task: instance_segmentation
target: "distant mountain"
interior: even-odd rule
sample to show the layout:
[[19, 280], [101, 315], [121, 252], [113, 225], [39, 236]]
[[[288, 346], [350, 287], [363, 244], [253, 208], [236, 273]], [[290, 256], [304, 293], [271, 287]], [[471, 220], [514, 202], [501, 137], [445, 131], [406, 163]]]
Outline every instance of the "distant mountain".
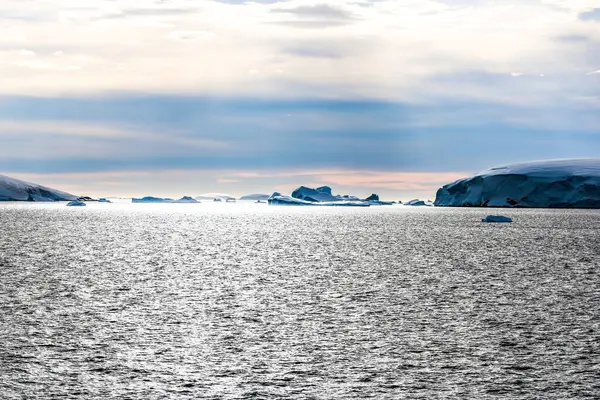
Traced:
[[41, 202], [64, 201], [71, 201], [75, 200], [79, 197], [62, 191], [31, 183], [1, 175], [0, 176], [0, 201], [36, 201]]

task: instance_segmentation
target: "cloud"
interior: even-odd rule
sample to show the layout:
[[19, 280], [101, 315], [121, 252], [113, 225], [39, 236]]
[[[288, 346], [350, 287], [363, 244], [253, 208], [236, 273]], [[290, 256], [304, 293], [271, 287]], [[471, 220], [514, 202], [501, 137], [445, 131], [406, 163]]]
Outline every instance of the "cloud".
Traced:
[[[44, 16], [37, 20], [9, 20], [4, 23], [11, 37], [3, 36], [1, 48], [12, 49], [26, 48], [36, 54], [37, 61], [24, 61], [22, 55], [5, 51], [0, 54], [0, 74], [5, 78], [0, 93], [41, 96], [99, 94], [115, 92], [172, 93], [214, 96], [367, 98], [394, 101], [427, 102], [441, 95], [505, 101], [544, 102], [582, 95], [577, 71], [597, 70], [596, 44], [600, 38], [592, 25], [573, 17], [590, 10], [589, 2], [546, 1], [520, 3], [484, 2], [468, 5], [461, 1], [394, 1], [360, 2], [342, 0], [267, 2], [218, 2], [208, 0], [198, 4], [180, 0], [140, 6], [137, 1], [101, 2], [85, 1], [76, 9], [59, 0], [30, 0], [21, 6], [20, 14]], [[545, 86], [522, 78], [522, 94], [515, 97], [504, 88], [478, 78], [482, 75], [509, 75], [516, 71], [550, 78]], [[439, 77], [454, 77], [453, 83], [438, 87]], [[56, 50], [65, 52], [60, 58], [51, 56]], [[248, 74], [253, 69], [261, 74]]]
[[354, 19], [354, 14], [344, 9], [325, 4], [317, 4], [315, 5], [290, 7], [284, 8], [272, 8], [270, 12], [275, 13], [280, 13], [289, 14], [297, 17], [304, 18], [332, 19], [343, 20], [349, 20]]
[[212, 32], [200, 30], [190, 30], [188, 31], [175, 31], [168, 34], [167, 37], [170, 39], [185, 41], [193, 41], [203, 39], [211, 39], [216, 35]]
[[600, 8], [594, 8], [593, 10], [582, 13], [579, 16], [580, 19], [584, 21], [600, 21]]

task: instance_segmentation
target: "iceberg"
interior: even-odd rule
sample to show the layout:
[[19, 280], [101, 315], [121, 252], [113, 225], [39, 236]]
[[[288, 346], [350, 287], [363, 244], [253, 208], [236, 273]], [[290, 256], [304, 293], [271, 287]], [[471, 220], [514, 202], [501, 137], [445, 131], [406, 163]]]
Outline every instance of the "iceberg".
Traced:
[[97, 202], [102, 203], [111, 203], [113, 202], [105, 198], [101, 198], [97, 200], [99, 201]]
[[147, 196], [142, 198], [133, 198], [131, 203], [160, 203], [183, 204], [188, 204], [190, 203], [195, 204], [200, 202], [189, 196], [185, 196], [178, 200], [176, 200], [169, 198], [160, 198], [151, 196]]
[[502, 216], [498, 215], [499, 216], [490, 215], [483, 219], [482, 218], [482, 222], [491, 223], [509, 223], [513, 222], [511, 218], [504, 216]]
[[350, 200], [346, 200], [330, 201], [319, 202], [304, 200], [284, 195], [276, 192], [268, 198], [268, 203], [271, 205], [303, 206], [334, 206], [357, 207], [368, 207], [371, 205], [369, 203], [361, 201]]
[[172, 203], [187, 204], [195, 204], [200, 203], [199, 201], [189, 196], [184, 196], [180, 199], [171, 201]]
[[319, 187], [315, 189], [309, 188], [305, 186], [301, 186], [292, 192], [292, 198], [309, 202], [322, 204], [325, 203], [339, 203], [337, 205], [352, 205], [356, 206], [373, 205], [392, 205], [394, 202], [389, 202], [381, 201], [376, 193], [365, 199], [350, 195], [333, 195], [331, 187], [327, 186]]
[[433, 204], [431, 201], [431, 200], [424, 201], [424, 200], [417, 199], [413, 199], [404, 203], [405, 206], [432, 206]]
[[556, 160], [536, 161], [504, 165], [491, 168], [444, 186], [437, 191], [435, 206], [478, 207], [532, 207], [555, 208], [600, 208], [600, 159], [571, 159], [569, 160]]
[[261, 201], [265, 201], [269, 199], [270, 195], [266, 194], [247, 194], [249, 195], [245, 195], [239, 198], [240, 201], [244, 200]]
[[132, 198], [132, 203], [169, 203], [173, 202], [173, 199], [167, 198], [161, 198], [150, 196], [145, 196], [147, 197], [139, 198]]
[[228, 194], [222, 193], [205, 193], [195, 197], [196, 201], [197, 200], [203, 201], [202, 200], [212, 201], [216, 199], [220, 199], [221, 201], [229, 199], [235, 199], [235, 197]]
[[8, 177], [9, 176], [0, 175], [0, 201], [38, 201], [43, 202], [66, 201], [76, 200], [78, 196], [73, 195], [65, 192], [28, 182]]
[[343, 196], [335, 195], [337, 196], [332, 195], [332, 189], [327, 186], [323, 186], [316, 189], [309, 188], [304, 186], [301, 186], [292, 192], [291, 197], [298, 199], [307, 201], [312, 202], [330, 202], [344, 200]]
[[86, 203], [82, 201], [78, 200], [74, 200], [68, 203], [67, 202], [67, 206], [72, 207], [77, 207], [86, 206]]

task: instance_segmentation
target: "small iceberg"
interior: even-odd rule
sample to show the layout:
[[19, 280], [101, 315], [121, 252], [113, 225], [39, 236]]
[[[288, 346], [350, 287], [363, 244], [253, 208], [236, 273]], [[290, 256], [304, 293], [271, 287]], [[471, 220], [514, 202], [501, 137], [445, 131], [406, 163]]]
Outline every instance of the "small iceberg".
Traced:
[[79, 207], [86, 206], [86, 203], [82, 201], [76, 200], [74, 200], [68, 203], [67, 202], [67, 206], [72, 207]]
[[418, 199], [413, 199], [403, 204], [406, 206], [433, 206], [433, 204], [430, 199], [426, 201]]
[[167, 198], [161, 198], [150, 196], [145, 196], [147, 197], [139, 198], [132, 198], [132, 203], [169, 203], [173, 201], [173, 199]]
[[482, 222], [491, 223], [510, 223], [514, 221], [510, 218], [505, 216], [496, 216], [490, 215], [483, 219], [482, 218]]
[[187, 204], [195, 204], [200, 203], [199, 201], [189, 196], [183, 196], [181, 199], [172, 201], [172, 203]]
[[101, 198], [97, 201], [100, 203], [111, 203], [113, 202], [105, 198]]

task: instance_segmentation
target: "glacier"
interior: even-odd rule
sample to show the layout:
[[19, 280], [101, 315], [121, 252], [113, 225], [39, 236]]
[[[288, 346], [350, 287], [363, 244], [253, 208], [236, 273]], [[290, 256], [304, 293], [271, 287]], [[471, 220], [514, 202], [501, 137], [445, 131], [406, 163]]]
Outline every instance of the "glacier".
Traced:
[[4, 175], [0, 175], [0, 201], [37, 201], [42, 202], [65, 201], [69, 201], [76, 200], [78, 196], [73, 195], [62, 191], [50, 188], [33, 183], [28, 182], [9, 177]]
[[454, 182], [444, 186], [437, 191], [435, 206], [492, 207], [588, 208], [600, 208], [600, 159], [565, 159], [527, 162], [503, 165], [487, 169], [472, 176]]

